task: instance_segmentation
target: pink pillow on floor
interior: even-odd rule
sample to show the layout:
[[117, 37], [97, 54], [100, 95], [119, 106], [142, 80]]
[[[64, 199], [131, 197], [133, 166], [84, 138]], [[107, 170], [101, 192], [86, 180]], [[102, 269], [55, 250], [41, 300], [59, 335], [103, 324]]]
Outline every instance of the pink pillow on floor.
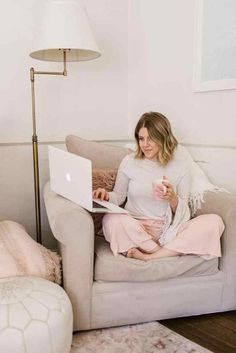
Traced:
[[56, 253], [39, 244], [29, 235], [21, 224], [11, 221], [6, 220], [0, 222], [0, 278], [15, 276], [34, 276], [41, 277], [59, 284], [61, 283], [61, 279], [60, 256]]

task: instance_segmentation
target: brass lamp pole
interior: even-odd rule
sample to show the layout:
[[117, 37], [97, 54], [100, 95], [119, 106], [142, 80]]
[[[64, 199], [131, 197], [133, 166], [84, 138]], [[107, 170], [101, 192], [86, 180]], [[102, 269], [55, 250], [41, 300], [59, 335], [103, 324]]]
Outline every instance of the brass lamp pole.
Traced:
[[36, 131], [35, 96], [35, 75], [58, 75], [67, 76], [66, 63], [70, 62], [85, 61], [95, 59], [101, 55], [92, 33], [85, 8], [81, 1], [75, 0], [51, 0], [45, 4], [44, 14], [41, 17], [41, 23], [36, 32], [32, 50], [30, 54], [31, 57], [38, 60], [58, 62], [64, 62], [64, 69], [62, 72], [40, 71], [35, 71], [34, 68], [30, 68], [30, 73], [32, 100], [32, 111], [33, 133], [32, 138], [33, 156], [34, 178], [35, 208], [36, 220], [36, 230], [37, 242], [42, 243], [41, 228], [40, 195], [39, 168], [38, 149], [38, 139]]
[[39, 172], [38, 149], [38, 138], [36, 130], [36, 124], [35, 101], [35, 89], [34, 85], [35, 79], [35, 75], [60, 75], [67, 76], [66, 61], [66, 51], [71, 49], [62, 49], [63, 55], [64, 69], [62, 72], [40, 71], [35, 71], [33, 67], [30, 70], [31, 89], [32, 103], [32, 117], [33, 131], [32, 140], [33, 156], [34, 178], [34, 183], [35, 205], [36, 229], [36, 239], [38, 243], [42, 243], [41, 228], [41, 218], [40, 195], [40, 191]]

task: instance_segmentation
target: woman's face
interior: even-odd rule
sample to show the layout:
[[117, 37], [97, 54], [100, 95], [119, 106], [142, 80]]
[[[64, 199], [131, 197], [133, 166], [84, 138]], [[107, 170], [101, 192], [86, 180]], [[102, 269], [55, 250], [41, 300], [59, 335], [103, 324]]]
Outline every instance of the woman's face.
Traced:
[[149, 134], [147, 128], [143, 127], [139, 130], [139, 135], [138, 133], [139, 139], [139, 145], [145, 157], [146, 158], [152, 161], [157, 161], [158, 154], [160, 149], [157, 143], [150, 139]]

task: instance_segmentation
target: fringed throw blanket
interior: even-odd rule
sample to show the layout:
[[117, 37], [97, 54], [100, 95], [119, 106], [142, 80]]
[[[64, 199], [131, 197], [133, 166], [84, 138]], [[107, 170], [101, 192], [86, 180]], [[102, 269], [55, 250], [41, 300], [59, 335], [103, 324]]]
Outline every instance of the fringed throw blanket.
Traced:
[[40, 277], [61, 284], [60, 256], [58, 254], [47, 249], [43, 246], [34, 241], [26, 231], [23, 226], [18, 223], [11, 221], [0, 221], [0, 278], [3, 278], [13, 276], [24, 276], [28, 275]]
[[193, 159], [191, 155], [185, 147], [179, 144], [176, 152], [176, 156], [180, 159], [185, 160], [188, 164], [191, 179], [191, 183], [189, 199], [189, 204], [192, 216], [195, 215], [198, 209], [201, 209], [201, 205], [204, 201], [204, 196], [206, 192], [229, 192], [225, 189], [212, 184], [204, 172], [199, 166]]

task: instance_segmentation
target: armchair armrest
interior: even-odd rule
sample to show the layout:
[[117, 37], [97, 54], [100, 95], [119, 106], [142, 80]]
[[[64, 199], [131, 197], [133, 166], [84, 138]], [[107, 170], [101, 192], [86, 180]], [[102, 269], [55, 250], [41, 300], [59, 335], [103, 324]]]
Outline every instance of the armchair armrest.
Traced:
[[215, 193], [213, 192], [208, 192], [204, 198], [205, 202], [201, 205], [203, 206], [197, 215], [211, 213], [215, 213], [222, 217], [223, 221], [225, 225], [225, 230], [221, 239], [222, 249], [222, 257], [220, 258], [219, 265], [220, 270], [224, 273], [225, 277], [225, 281], [223, 293], [222, 303], [224, 310], [230, 310], [236, 303], [236, 195], [224, 192]]
[[63, 286], [70, 298], [72, 303], [73, 309], [76, 313], [77, 321], [74, 322], [74, 328], [79, 329], [80, 325], [79, 321], [83, 322], [83, 327], [90, 327], [90, 304], [93, 280], [94, 260], [94, 226], [92, 217], [88, 212], [76, 204], [58, 195], [51, 191], [49, 181], [44, 188], [44, 198], [46, 210], [50, 226], [53, 234], [59, 243], [60, 252], [62, 257], [63, 277]]

